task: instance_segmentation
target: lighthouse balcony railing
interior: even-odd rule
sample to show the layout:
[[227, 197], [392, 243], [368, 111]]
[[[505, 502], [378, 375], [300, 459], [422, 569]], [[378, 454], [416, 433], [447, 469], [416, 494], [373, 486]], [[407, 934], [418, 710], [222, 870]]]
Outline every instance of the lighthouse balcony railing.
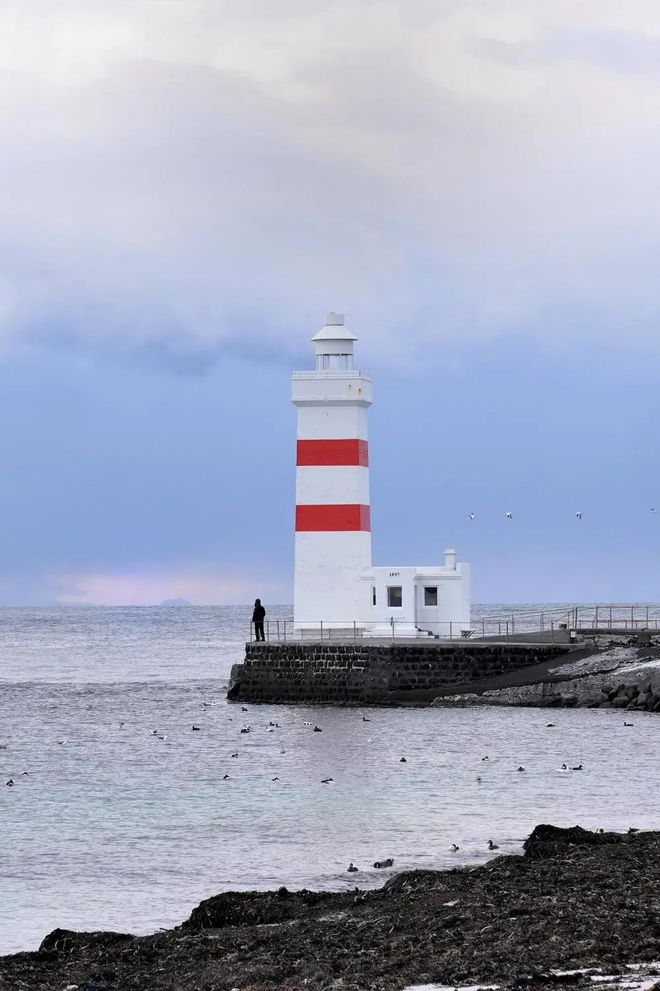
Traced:
[[352, 366], [351, 367], [339, 370], [325, 368], [306, 371], [293, 372], [292, 376], [292, 380], [303, 380], [311, 378], [316, 379], [341, 379], [352, 378], [356, 379], [365, 377], [359, 369]]

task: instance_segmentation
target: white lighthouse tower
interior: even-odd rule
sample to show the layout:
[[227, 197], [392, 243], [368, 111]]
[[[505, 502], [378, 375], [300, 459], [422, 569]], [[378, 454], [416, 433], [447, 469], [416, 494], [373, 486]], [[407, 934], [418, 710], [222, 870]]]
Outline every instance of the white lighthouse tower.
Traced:
[[358, 339], [345, 327], [343, 314], [330, 313], [323, 328], [312, 339], [315, 349], [315, 367], [314, 371], [294, 372], [292, 380], [292, 401], [297, 409], [297, 450], [294, 603], [294, 624], [296, 628], [319, 628], [319, 623], [337, 628], [366, 625], [371, 612], [370, 588], [363, 576], [372, 565], [368, 454], [367, 411], [372, 402], [372, 381], [354, 367], [354, 342]]

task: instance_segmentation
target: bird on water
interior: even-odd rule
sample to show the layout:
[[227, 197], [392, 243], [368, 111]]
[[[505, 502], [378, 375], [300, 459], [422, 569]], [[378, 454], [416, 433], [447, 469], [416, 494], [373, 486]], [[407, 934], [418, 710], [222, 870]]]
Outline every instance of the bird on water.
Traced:
[[489, 839], [488, 844], [488, 849], [491, 850], [495, 850], [499, 849], [499, 846], [492, 841], [492, 839]]
[[351, 861], [347, 869], [348, 872], [357, 872], [358, 869]]

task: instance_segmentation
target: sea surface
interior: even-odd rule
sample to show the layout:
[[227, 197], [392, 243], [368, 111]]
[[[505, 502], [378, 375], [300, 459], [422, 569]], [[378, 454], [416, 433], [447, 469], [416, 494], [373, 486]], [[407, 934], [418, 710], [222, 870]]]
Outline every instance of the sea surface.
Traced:
[[[584, 710], [551, 712], [529, 709], [387, 709], [235, 705], [224, 700], [231, 663], [241, 661], [251, 613], [248, 607], [194, 607], [122, 608], [63, 607], [0, 610], [0, 953], [33, 949], [52, 928], [107, 929], [145, 933], [181, 922], [201, 899], [227, 889], [376, 886], [389, 874], [373, 867], [374, 861], [392, 856], [395, 870], [444, 867], [487, 860], [489, 838], [504, 852], [519, 853], [525, 837], [538, 822], [617, 829], [660, 827], [656, 788], [660, 717], [636, 713], [630, 729], [617, 711]], [[515, 614], [519, 629], [531, 612], [566, 608], [541, 606], [476, 607], [478, 615]], [[289, 616], [289, 607], [269, 611], [272, 618]], [[563, 762], [584, 770], [559, 772]], [[345, 872], [351, 860], [360, 872]]]

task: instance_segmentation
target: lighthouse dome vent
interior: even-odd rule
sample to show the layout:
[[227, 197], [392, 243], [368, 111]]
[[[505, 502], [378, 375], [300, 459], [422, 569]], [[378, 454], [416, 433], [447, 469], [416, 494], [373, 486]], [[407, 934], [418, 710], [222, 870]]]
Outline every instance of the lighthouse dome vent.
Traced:
[[345, 325], [345, 318], [343, 314], [331, 312], [327, 315], [326, 320], [324, 325], [312, 339], [313, 342], [326, 341], [330, 340], [337, 341], [355, 341], [358, 339]]

